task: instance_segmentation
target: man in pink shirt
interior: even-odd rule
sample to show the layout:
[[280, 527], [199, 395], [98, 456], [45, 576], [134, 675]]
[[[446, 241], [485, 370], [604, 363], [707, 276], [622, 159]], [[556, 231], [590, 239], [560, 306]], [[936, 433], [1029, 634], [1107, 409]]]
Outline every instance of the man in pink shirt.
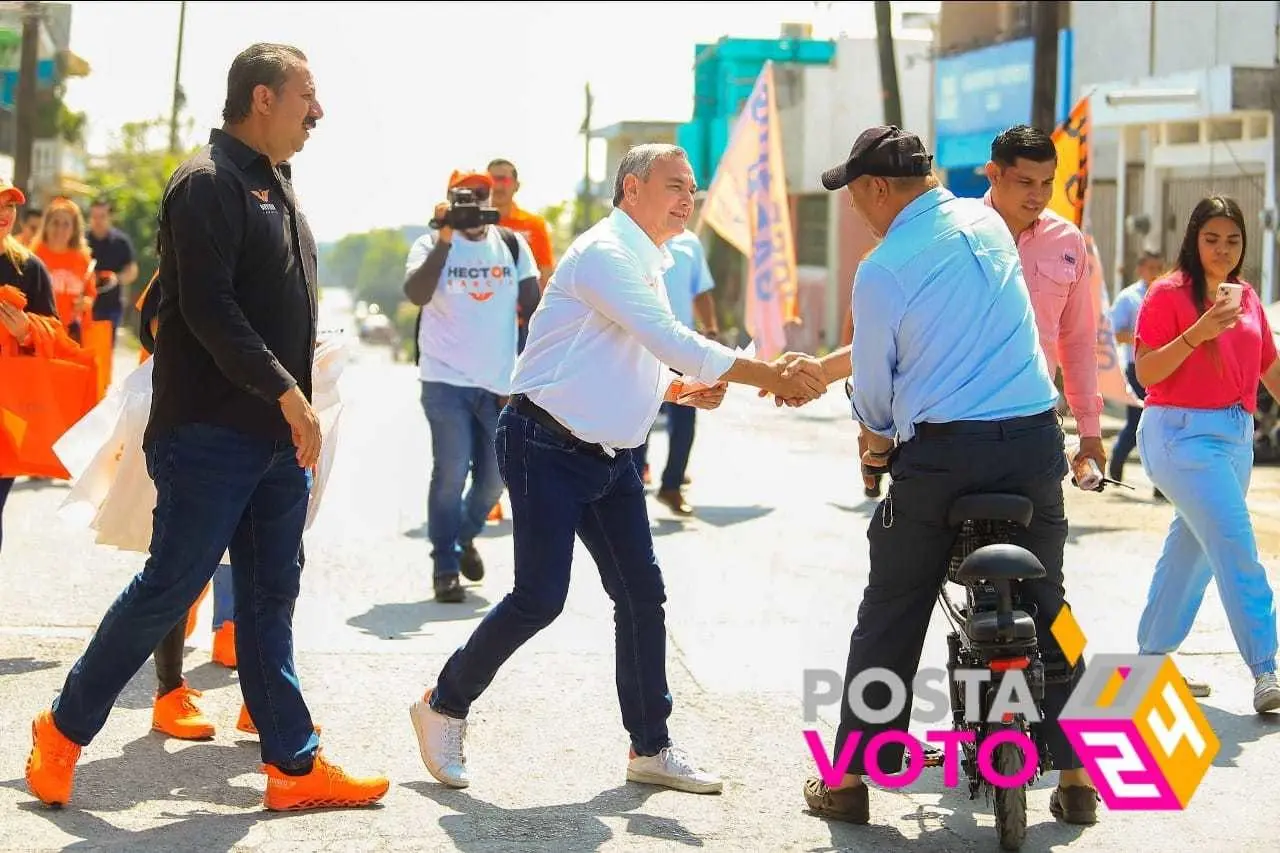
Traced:
[[985, 172], [992, 186], [984, 200], [1007, 222], [1017, 245], [1036, 320], [1040, 341], [1052, 377], [1061, 366], [1066, 398], [1077, 425], [1081, 445], [1075, 461], [1091, 458], [1106, 472], [1106, 453], [1101, 439], [1100, 416], [1104, 404], [1098, 390], [1096, 351], [1097, 319], [1087, 281], [1087, 250], [1084, 237], [1076, 226], [1047, 208], [1053, 194], [1057, 158], [1056, 149], [1048, 133], [1020, 124], [1005, 131], [995, 138]]

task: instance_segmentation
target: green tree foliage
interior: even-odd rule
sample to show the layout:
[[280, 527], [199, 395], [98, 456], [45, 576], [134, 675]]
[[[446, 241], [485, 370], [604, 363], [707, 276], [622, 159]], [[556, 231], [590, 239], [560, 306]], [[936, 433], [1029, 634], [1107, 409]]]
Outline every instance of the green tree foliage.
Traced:
[[400, 229], [377, 229], [367, 232], [347, 235], [323, 251], [321, 261], [321, 281], [325, 286], [349, 288], [353, 291], [357, 299], [380, 306], [384, 313], [394, 315], [397, 307], [403, 299], [403, 285], [405, 277], [405, 262], [411, 245]]
[[166, 184], [176, 167], [190, 155], [191, 151], [169, 154], [167, 147], [168, 124], [161, 119], [124, 124], [109, 152], [91, 166], [86, 177], [86, 183], [93, 188], [96, 195], [109, 199], [114, 206], [113, 224], [129, 236], [135, 248], [139, 269], [139, 279], [133, 288], [136, 294], [149, 281], [158, 264], [155, 243], [158, 211]]

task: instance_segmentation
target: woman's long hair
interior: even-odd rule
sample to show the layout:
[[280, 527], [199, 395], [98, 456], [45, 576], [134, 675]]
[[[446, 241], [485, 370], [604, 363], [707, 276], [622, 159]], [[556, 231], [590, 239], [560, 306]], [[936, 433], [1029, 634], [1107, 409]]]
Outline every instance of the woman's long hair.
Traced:
[[66, 198], [60, 197], [53, 200], [47, 208], [40, 232], [32, 242], [31, 248], [34, 252], [42, 245], [47, 245], [47, 237], [50, 221], [56, 213], [66, 213], [70, 215], [72, 222], [72, 233], [69, 239], [68, 251], [77, 251], [84, 255], [86, 259], [92, 259], [92, 251], [86, 238], [86, 228], [83, 214], [79, 206], [73, 201]]
[[1228, 281], [1237, 282], [1247, 248], [1247, 232], [1244, 216], [1237, 202], [1228, 196], [1214, 195], [1202, 199], [1193, 210], [1190, 216], [1178, 256], [1175, 269], [1187, 275], [1191, 282], [1193, 302], [1202, 315], [1214, 301], [1208, 293], [1206, 276], [1199, 249], [1198, 238], [1201, 230], [1210, 219], [1221, 217], [1228, 218], [1239, 227], [1241, 235], [1241, 251], [1240, 260], [1228, 275]]
[[25, 265], [31, 257], [30, 249], [22, 244], [11, 233], [4, 236], [0, 249], [10, 261], [19, 275], [23, 274]]

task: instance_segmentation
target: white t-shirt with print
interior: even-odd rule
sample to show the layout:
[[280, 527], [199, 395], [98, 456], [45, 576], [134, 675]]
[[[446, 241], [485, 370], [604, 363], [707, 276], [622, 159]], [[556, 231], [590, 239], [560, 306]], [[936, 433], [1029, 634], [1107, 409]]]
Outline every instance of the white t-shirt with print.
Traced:
[[[419, 338], [421, 380], [466, 387], [479, 387], [503, 396], [508, 395], [516, 357], [518, 284], [523, 279], [539, 277], [531, 252], [522, 235], [515, 233], [520, 252], [516, 262], [497, 228], [489, 226], [483, 238], [474, 242], [456, 231], [435, 292], [423, 310]], [[435, 243], [436, 233], [430, 230], [413, 244], [406, 260], [406, 276], [420, 268]]]

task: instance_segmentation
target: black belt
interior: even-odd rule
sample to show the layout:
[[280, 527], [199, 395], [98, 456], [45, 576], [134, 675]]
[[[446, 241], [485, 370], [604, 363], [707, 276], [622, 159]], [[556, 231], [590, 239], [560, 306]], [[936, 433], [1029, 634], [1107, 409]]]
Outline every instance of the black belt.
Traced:
[[547, 412], [522, 394], [515, 394], [510, 397], [509, 403], [516, 412], [530, 418], [556, 436], [569, 444], [572, 448], [608, 461], [613, 458], [600, 444], [586, 442], [579, 438]]
[[1049, 410], [1038, 414], [993, 421], [958, 421], [943, 423], [931, 423], [923, 422], [915, 425], [915, 434], [917, 438], [924, 439], [963, 435], [1004, 435], [1013, 431], [1060, 423], [1056, 410]]

